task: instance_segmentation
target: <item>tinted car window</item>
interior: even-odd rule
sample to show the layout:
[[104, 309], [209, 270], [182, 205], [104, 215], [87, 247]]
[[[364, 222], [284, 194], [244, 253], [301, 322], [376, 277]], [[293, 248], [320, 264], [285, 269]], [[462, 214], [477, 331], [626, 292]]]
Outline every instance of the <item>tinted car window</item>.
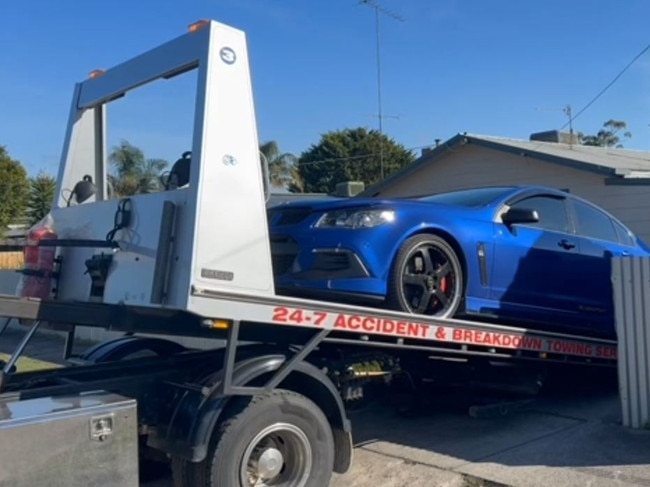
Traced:
[[512, 187], [487, 187], [480, 188], [461, 190], [443, 193], [419, 198], [420, 200], [430, 202], [471, 207], [483, 206], [503, 197], [509, 192], [512, 191]]
[[537, 211], [539, 217], [539, 221], [535, 223], [527, 223], [526, 225], [544, 229], [562, 232], [568, 232], [569, 226], [564, 198], [559, 198], [547, 196], [534, 196], [520, 201], [510, 206], [516, 208], [528, 209]]
[[631, 246], [635, 245], [634, 239], [630, 233], [624, 226], [617, 222], [618, 221], [612, 220], [615, 227], [616, 231], [618, 235], [619, 242], [624, 245]]
[[578, 230], [579, 234], [592, 238], [615, 242], [618, 242], [618, 236], [612, 222], [611, 218], [607, 215], [598, 210], [579, 201], [575, 201], [574, 204], [576, 214]]

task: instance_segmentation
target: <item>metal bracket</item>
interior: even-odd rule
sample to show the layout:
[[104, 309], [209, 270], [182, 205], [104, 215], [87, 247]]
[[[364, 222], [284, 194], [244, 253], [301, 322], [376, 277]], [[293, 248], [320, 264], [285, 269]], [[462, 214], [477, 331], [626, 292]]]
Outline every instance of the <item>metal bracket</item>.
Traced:
[[292, 372], [296, 369], [297, 365], [309, 355], [323, 340], [328, 335], [330, 330], [324, 329], [314, 334], [304, 346], [290, 358], [282, 364], [265, 385], [261, 387], [239, 386], [233, 385], [233, 378], [240, 325], [240, 321], [234, 321], [228, 331], [226, 348], [223, 365], [223, 376], [221, 381], [213, 388], [208, 388], [204, 391], [204, 395], [209, 396], [216, 392], [220, 396], [240, 395], [247, 396], [269, 392], [275, 388]]
[[12, 371], [16, 363], [22, 354], [28, 343], [34, 335], [40, 324], [40, 320], [36, 320], [32, 325], [18, 345], [9, 359], [4, 365], [0, 373], [0, 393], [3, 392], [7, 377]]

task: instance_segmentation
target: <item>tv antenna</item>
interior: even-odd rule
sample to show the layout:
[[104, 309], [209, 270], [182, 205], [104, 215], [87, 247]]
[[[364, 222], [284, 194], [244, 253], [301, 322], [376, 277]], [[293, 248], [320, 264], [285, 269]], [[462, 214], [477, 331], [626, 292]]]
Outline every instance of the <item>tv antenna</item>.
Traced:
[[548, 108], [544, 109], [540, 108], [537, 108], [538, 111], [562, 111], [568, 118], [568, 122], [561, 128], [565, 128], [568, 124], [569, 128], [569, 135], [570, 133], [569, 141], [569, 145], [573, 145], [573, 137], [574, 133], [573, 126], [573, 114], [571, 105], [567, 104], [564, 108]]
[[404, 22], [406, 20], [396, 13], [389, 10], [380, 5], [374, 0], [360, 0], [360, 4], [373, 8], [375, 12], [376, 50], [377, 82], [378, 124], [380, 139], [379, 149], [380, 155], [380, 180], [384, 180], [383, 134], [383, 119], [390, 117], [383, 116], [382, 105], [381, 65], [380, 26], [380, 14], [383, 14], [396, 21]]
[[572, 141], [573, 133], [573, 124], [572, 109], [571, 105], [567, 104], [562, 110], [568, 118], [569, 131]]

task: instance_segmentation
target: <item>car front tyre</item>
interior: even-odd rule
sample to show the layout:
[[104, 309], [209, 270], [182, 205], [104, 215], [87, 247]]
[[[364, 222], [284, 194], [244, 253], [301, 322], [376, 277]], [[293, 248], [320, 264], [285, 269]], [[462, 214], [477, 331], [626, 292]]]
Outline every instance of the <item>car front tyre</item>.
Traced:
[[414, 236], [408, 239], [399, 250], [392, 266], [388, 283], [387, 303], [390, 308], [411, 313], [445, 318], [454, 316], [461, 306], [463, 290], [463, 272], [459, 257], [449, 243], [437, 235], [424, 234]]

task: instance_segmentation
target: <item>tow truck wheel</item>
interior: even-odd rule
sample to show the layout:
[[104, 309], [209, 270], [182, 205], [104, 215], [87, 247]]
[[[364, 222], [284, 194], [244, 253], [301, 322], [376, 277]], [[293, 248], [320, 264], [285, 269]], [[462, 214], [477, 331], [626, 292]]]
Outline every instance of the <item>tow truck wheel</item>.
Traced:
[[270, 393], [244, 400], [219, 426], [213, 435], [206, 460], [198, 463], [174, 461], [173, 467], [175, 486], [218, 487], [222, 486], [243, 487], [328, 487], [333, 470], [334, 446], [332, 431], [327, 419], [317, 405], [302, 395], [286, 390], [276, 390]]

